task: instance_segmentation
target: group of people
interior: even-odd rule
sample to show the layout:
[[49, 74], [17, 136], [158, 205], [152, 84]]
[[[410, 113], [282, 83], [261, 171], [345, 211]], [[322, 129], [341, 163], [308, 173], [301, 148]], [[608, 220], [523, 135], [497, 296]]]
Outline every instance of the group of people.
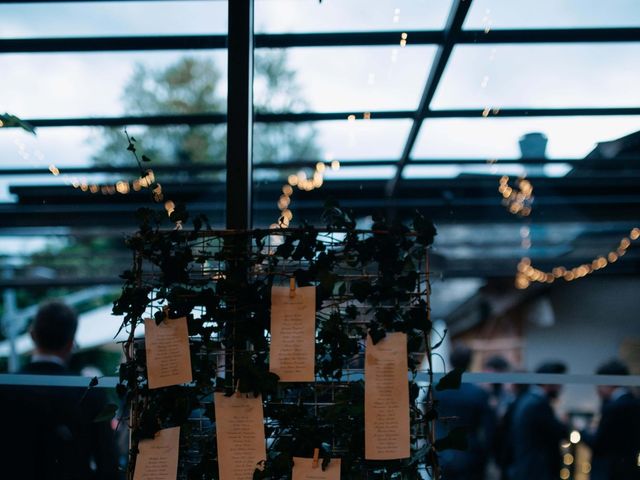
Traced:
[[[467, 450], [446, 450], [441, 453], [440, 460], [444, 480], [491, 480], [496, 477], [502, 480], [558, 480], [563, 467], [561, 443], [569, 440], [571, 429], [568, 422], [560, 420], [554, 410], [554, 403], [561, 393], [562, 386], [557, 384], [519, 385], [494, 384], [486, 387], [463, 382], [460, 389], [436, 392], [439, 416], [437, 438], [442, 438], [455, 427], [465, 427], [468, 437]], [[580, 437], [592, 450], [590, 480], [640, 480], [640, 401], [628, 387], [598, 386], [597, 391], [602, 403], [597, 427], [582, 429]], [[467, 347], [459, 346], [453, 350], [450, 359], [451, 367], [468, 370], [471, 364], [472, 352]], [[599, 367], [595, 373], [605, 375], [629, 375], [629, 369], [619, 360], [611, 360]], [[566, 366], [560, 362], [545, 362], [536, 369], [537, 374], [559, 374], [567, 372]], [[503, 372], [509, 371], [509, 364], [504, 358], [497, 356], [488, 359], [484, 366], [486, 371]]]
[[[487, 469], [489, 462], [498, 468], [499, 480], [557, 480], [562, 466], [560, 444], [569, 438], [570, 426], [559, 419], [552, 405], [561, 393], [561, 386], [556, 384], [522, 385], [493, 384], [485, 387], [464, 382], [459, 389], [436, 392], [439, 416], [437, 436], [442, 438], [455, 427], [463, 427], [469, 436], [466, 450], [443, 450], [439, 456], [444, 480], [489, 480]], [[109, 421], [94, 421], [106, 404], [106, 395], [99, 389], [63, 387], [0, 386], [0, 408], [3, 431], [0, 442], [0, 475], [6, 479], [37, 480], [115, 480], [120, 479], [114, 434]], [[597, 386], [602, 405], [597, 429], [581, 431], [581, 437], [592, 449], [591, 480], [640, 480], [640, 401], [628, 387]], [[36, 348], [31, 361], [21, 372], [27, 374], [70, 375], [68, 364], [73, 348], [78, 319], [76, 313], [64, 303], [53, 301], [41, 306], [31, 326], [31, 334]], [[453, 350], [450, 359], [452, 367], [468, 371], [472, 358], [472, 350], [461, 346]], [[596, 373], [606, 375], [629, 375], [629, 369], [617, 359], [602, 365]], [[501, 357], [495, 356], [484, 363], [486, 371], [509, 372], [509, 364]], [[537, 369], [537, 373], [566, 373], [566, 366], [559, 362], [546, 362]]]

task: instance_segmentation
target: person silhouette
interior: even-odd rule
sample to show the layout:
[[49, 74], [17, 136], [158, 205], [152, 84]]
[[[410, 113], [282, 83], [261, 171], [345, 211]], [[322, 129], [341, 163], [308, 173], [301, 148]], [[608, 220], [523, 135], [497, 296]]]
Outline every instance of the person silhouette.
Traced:
[[[596, 432], [582, 431], [582, 438], [592, 449], [592, 461], [591, 480], [615, 480], [619, 479], [640, 480], [640, 399], [636, 398], [630, 389], [626, 387], [599, 385], [597, 391], [602, 403], [600, 420]], [[615, 358], [603, 364], [596, 370], [596, 374], [603, 375], [629, 375], [629, 369], [625, 364]]]
[[[559, 397], [563, 386], [555, 384], [532, 385], [521, 397], [515, 405], [508, 438], [512, 446], [512, 462], [508, 468], [509, 478], [513, 480], [554, 480], [558, 478], [561, 467], [560, 441], [569, 436], [568, 427], [557, 419], [552, 406], [552, 402]], [[536, 373], [559, 374], [566, 372], [566, 366], [560, 362], [547, 362], [536, 368]]]
[[[27, 480], [45, 479], [50, 480], [115, 480], [120, 478], [113, 432], [109, 421], [98, 422], [94, 421], [107, 404], [105, 393], [101, 389], [68, 387], [20, 386], [3, 386], [0, 390], [0, 412], [2, 416], [3, 434], [0, 443], [0, 462], [3, 478]], [[36, 347], [30, 363], [18, 373], [24, 374], [57, 376], [73, 374], [67, 366], [74, 347], [74, 339], [78, 324], [77, 313], [63, 302], [53, 300], [41, 305], [30, 328], [30, 333]]]

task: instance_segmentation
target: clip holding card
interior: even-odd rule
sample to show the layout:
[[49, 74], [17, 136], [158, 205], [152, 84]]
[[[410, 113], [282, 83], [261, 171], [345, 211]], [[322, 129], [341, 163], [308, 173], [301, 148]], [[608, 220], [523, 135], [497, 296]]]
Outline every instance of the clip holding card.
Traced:
[[235, 395], [237, 398], [241, 398], [242, 395], [239, 389], [240, 384], [240, 380], [238, 379], [236, 383], [235, 390]]
[[314, 451], [313, 455], [312, 468], [317, 468], [319, 465], [319, 448], [315, 448]]
[[295, 277], [290, 277], [290, 288], [289, 297], [291, 298], [295, 298], [296, 296], [296, 292]]

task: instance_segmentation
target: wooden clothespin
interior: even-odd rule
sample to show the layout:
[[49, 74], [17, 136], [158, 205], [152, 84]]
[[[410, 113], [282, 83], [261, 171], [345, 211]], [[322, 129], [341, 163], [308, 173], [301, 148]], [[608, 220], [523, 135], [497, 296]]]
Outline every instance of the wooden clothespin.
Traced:
[[320, 454], [319, 448], [315, 448], [314, 451], [313, 455], [312, 468], [317, 468], [319, 465], [319, 452]]
[[291, 298], [295, 298], [296, 296], [296, 292], [295, 277], [290, 277], [290, 292], [289, 297]]
[[240, 398], [242, 395], [239, 389], [240, 384], [240, 380], [238, 379], [236, 383], [235, 390], [234, 394], [235, 392], [236, 397]]

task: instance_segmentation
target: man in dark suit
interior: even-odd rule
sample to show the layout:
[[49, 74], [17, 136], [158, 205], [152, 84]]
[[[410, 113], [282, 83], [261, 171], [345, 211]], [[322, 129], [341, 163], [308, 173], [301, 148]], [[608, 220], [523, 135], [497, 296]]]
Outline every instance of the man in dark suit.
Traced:
[[[445, 437], [451, 429], [463, 427], [467, 433], [468, 448], [464, 451], [451, 449], [440, 452], [439, 459], [443, 474], [443, 480], [483, 480], [496, 424], [495, 415], [489, 404], [489, 397], [487, 392], [475, 384], [462, 383], [459, 389], [435, 392], [435, 397], [439, 418], [437, 426], [437, 440]], [[450, 355], [450, 363], [453, 368], [468, 370], [471, 363], [472, 353], [468, 347], [462, 346], [457, 346]]]
[[[3, 386], [0, 390], [0, 419], [3, 434], [0, 438], [0, 476], [9, 480], [114, 480], [119, 478], [113, 433], [108, 421], [93, 422], [107, 403], [103, 390], [67, 387], [17, 387]], [[19, 373], [56, 376], [73, 374], [66, 367], [73, 348], [74, 338], [78, 323], [76, 312], [62, 302], [54, 301], [41, 305], [31, 327], [31, 335], [36, 346], [32, 362]]]
[[[640, 480], [640, 400], [636, 398], [628, 388], [611, 386], [598, 386], [597, 390], [602, 401], [601, 418], [595, 434], [583, 432], [582, 438], [592, 449], [592, 461], [591, 480]], [[628, 375], [629, 371], [625, 364], [617, 360], [612, 360], [598, 367], [596, 373], [603, 375]]]
[[[568, 438], [568, 428], [556, 418], [551, 403], [561, 393], [561, 385], [533, 385], [519, 400], [514, 409], [509, 435], [512, 447], [512, 462], [508, 470], [510, 480], [558, 480], [561, 467], [560, 443], [563, 438]], [[538, 373], [566, 373], [566, 367], [561, 362], [550, 362], [542, 365], [535, 371]]]

